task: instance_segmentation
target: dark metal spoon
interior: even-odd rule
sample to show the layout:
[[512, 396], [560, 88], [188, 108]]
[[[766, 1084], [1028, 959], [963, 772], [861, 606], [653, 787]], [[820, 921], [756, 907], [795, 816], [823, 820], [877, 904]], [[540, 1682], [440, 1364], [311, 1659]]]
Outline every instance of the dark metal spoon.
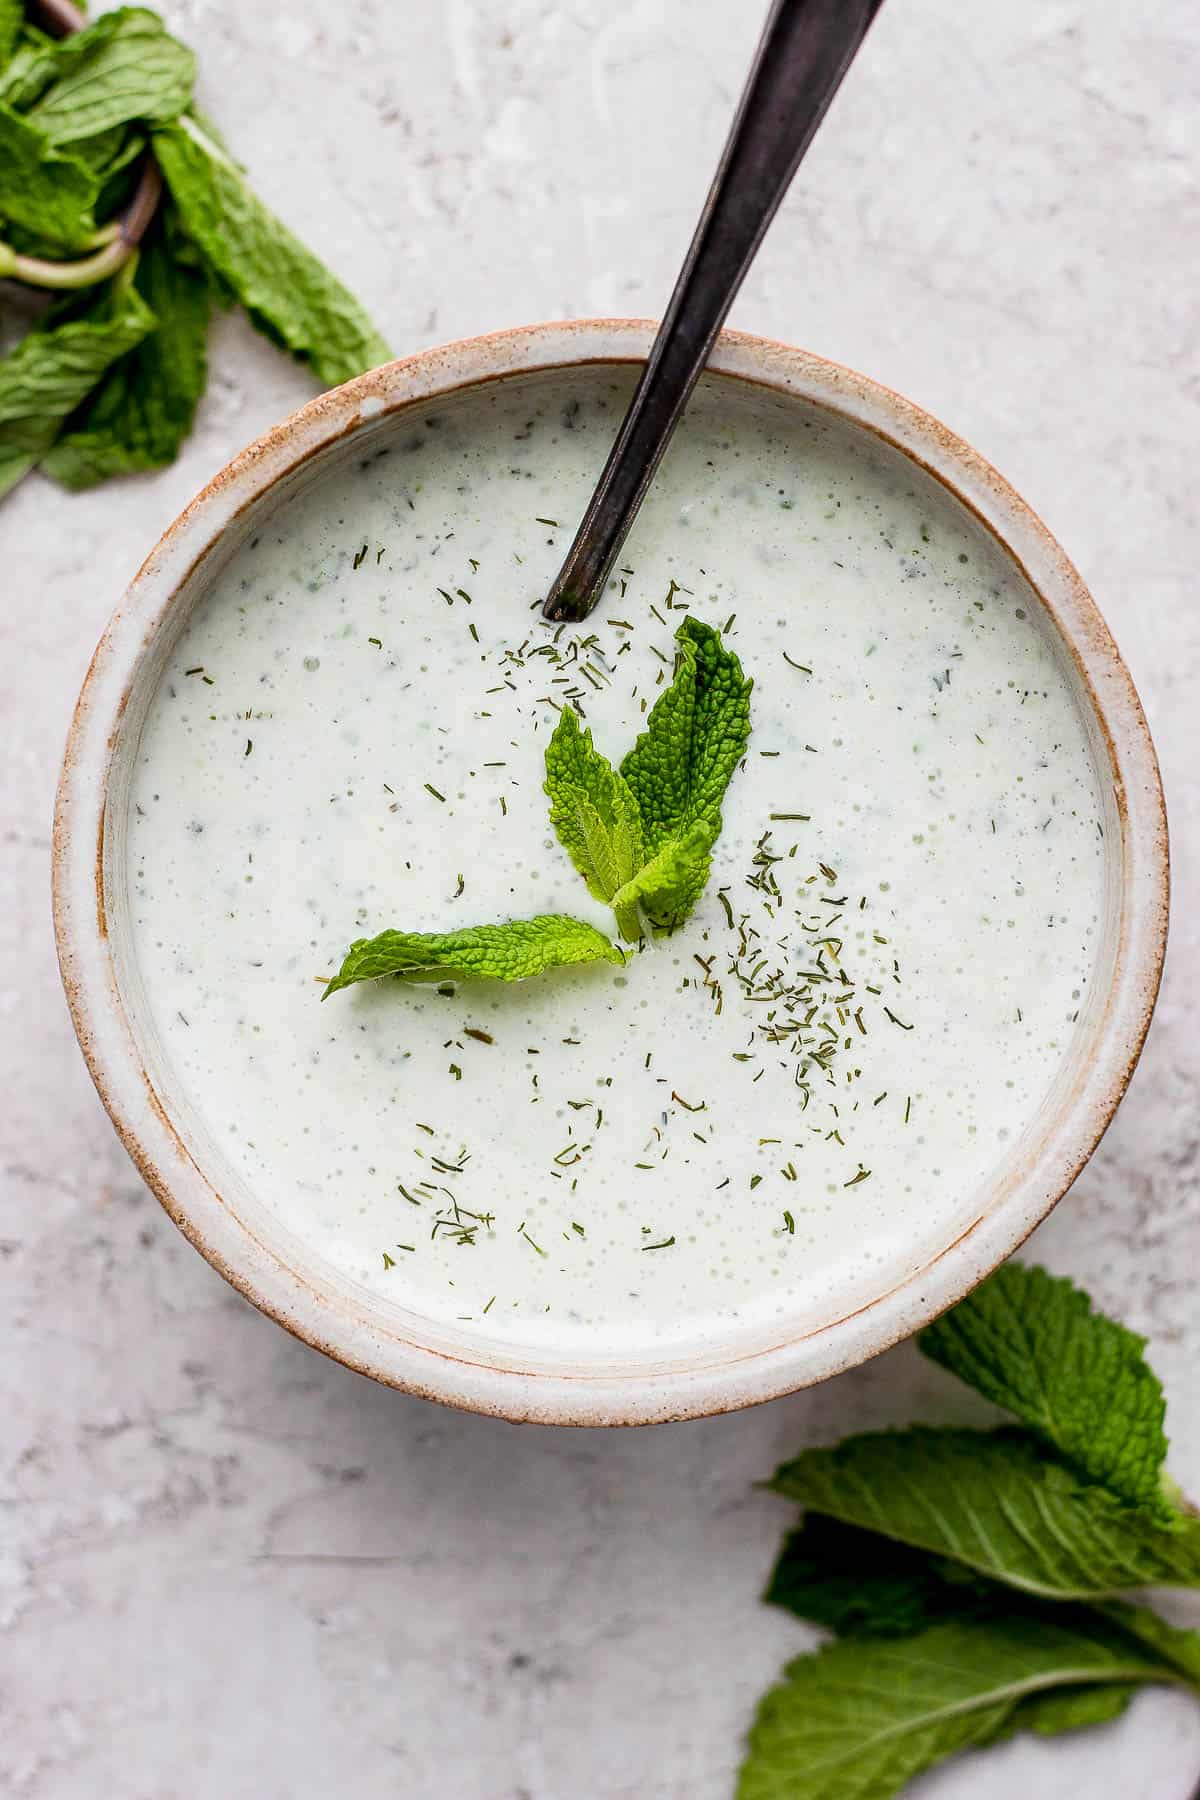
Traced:
[[697, 229], [643, 373], [570, 552], [545, 601], [544, 616], [551, 620], [582, 620], [595, 605], [680, 416], [757, 249], [882, 0], [774, 0]]

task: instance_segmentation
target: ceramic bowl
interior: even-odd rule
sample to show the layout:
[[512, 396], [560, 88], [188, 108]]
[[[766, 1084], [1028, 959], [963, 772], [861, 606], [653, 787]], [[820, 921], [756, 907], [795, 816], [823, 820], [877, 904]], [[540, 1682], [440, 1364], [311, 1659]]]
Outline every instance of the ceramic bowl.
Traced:
[[314, 401], [235, 458], [193, 501], [154, 548], [119, 605], [90, 666], [69, 734], [58, 797], [54, 843], [54, 910], [61, 969], [77, 1035], [103, 1102], [135, 1164], [184, 1234], [241, 1293], [298, 1337], [364, 1374], [412, 1393], [513, 1419], [583, 1425], [642, 1423], [715, 1413], [780, 1395], [847, 1369], [907, 1336], [954, 1302], [1011, 1253], [1065, 1193], [1100, 1139], [1130, 1078], [1150, 1020], [1164, 952], [1168, 886], [1166, 823], [1154, 751], [1131, 679], [1084, 584], [1046, 528], [995, 471], [926, 412], [865, 378], [794, 348], [730, 332], [719, 341], [707, 380], [732, 383], [765, 406], [817, 406], [893, 447], [968, 508], [1025, 576], [1074, 680], [1104, 788], [1107, 894], [1093, 999], [1051, 1092], [996, 1176], [972, 1200], [970, 1221], [915, 1268], [880, 1270], [877, 1293], [837, 1316], [788, 1318], [767, 1337], [715, 1336], [697, 1352], [591, 1357], [490, 1343], [477, 1327], [435, 1324], [363, 1290], [312, 1254], [250, 1193], [231, 1181], [177, 1091], [148, 1026], [133, 970], [124, 852], [130, 775], [142, 722], [169, 649], [187, 614], [263, 513], [310, 478], [387, 434], [405, 409], [467, 389], [590, 364], [634, 365], [647, 354], [654, 329], [642, 321], [586, 321], [525, 328], [427, 351], [372, 372]]

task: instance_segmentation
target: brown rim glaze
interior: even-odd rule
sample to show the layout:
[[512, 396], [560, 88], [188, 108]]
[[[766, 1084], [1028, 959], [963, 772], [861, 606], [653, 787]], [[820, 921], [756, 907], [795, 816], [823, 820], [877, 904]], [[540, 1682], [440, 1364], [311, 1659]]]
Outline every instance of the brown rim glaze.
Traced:
[[838, 1317], [704, 1345], [704, 1351], [596, 1359], [571, 1351], [523, 1352], [475, 1333], [437, 1325], [373, 1296], [320, 1263], [250, 1197], [224, 1197], [204, 1171], [204, 1158], [156, 1088], [121, 961], [121, 887], [109, 865], [125, 795], [113, 788], [132, 695], [145, 689], [156, 633], [188, 583], [243, 514], [316, 456], [407, 407], [478, 385], [547, 370], [644, 359], [655, 328], [645, 321], [603, 320], [535, 326], [441, 347], [386, 366], [319, 398], [242, 452], [187, 507], [144, 562], [100, 641], [75, 709], [59, 786], [53, 842], [54, 910], [60, 965], [77, 1035], [101, 1098], [137, 1167], [184, 1234], [241, 1293], [301, 1339], [376, 1380], [450, 1404], [520, 1420], [584, 1425], [645, 1423], [727, 1411], [822, 1380], [900, 1341], [959, 1298], [1016, 1248], [1061, 1198], [1101, 1138], [1131, 1077], [1153, 1012], [1165, 946], [1168, 893], [1167, 827], [1155, 754], [1133, 684], [1086, 587], [1043, 524], [983, 459], [929, 415], [864, 377], [781, 343], [724, 333], [709, 365], [714, 374], [825, 408], [893, 445], [964, 504], [1022, 571], [1071, 654], [1095, 728], [1098, 758], [1111, 775], [1109, 985], [1070, 1071], [999, 1178], [980, 1194], [977, 1217], [921, 1265]]

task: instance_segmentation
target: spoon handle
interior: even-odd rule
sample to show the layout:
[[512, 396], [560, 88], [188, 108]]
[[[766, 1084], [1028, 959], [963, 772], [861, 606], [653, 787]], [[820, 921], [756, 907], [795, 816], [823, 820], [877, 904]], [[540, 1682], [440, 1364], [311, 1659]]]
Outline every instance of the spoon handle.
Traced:
[[673, 431], [759, 245], [882, 0], [774, 0], [720, 162], [686, 258], [639, 383], [574, 542], [543, 606], [549, 620], [581, 620], [595, 605]]

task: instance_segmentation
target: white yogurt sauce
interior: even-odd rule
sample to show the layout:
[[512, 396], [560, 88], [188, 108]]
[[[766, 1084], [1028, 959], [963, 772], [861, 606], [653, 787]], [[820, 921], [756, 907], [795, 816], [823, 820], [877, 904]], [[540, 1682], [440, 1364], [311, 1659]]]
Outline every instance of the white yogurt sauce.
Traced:
[[[341, 1272], [436, 1320], [472, 1319], [497, 1336], [627, 1350], [654, 1340], [699, 1338], [713, 1320], [817, 1319], [949, 1243], [1048, 1091], [1086, 998], [1102, 903], [1098, 778], [1067, 676], [1023, 579], [957, 504], [896, 454], [815, 411], [750, 409], [730, 383], [704, 386], [662, 469], [604, 604], [585, 625], [551, 633], [532, 609], [559, 563], [624, 404], [624, 377], [595, 371], [497, 387], [390, 428], [382, 450], [327, 476], [264, 522], [195, 611], [172, 655], [140, 742], [129, 825], [129, 880], [140, 974], [166, 1057], [232, 1166], [296, 1234]], [[612, 929], [552, 836], [542, 787], [544, 747], [562, 704], [582, 708], [602, 750], [619, 762], [669, 673], [682, 608], [722, 628], [754, 682], [750, 752], [730, 786], [711, 885], [690, 923], [619, 971], [605, 964], [514, 985], [471, 983], [451, 994], [386, 982], [319, 999], [349, 940], [389, 927], [428, 931], [562, 910]]]

